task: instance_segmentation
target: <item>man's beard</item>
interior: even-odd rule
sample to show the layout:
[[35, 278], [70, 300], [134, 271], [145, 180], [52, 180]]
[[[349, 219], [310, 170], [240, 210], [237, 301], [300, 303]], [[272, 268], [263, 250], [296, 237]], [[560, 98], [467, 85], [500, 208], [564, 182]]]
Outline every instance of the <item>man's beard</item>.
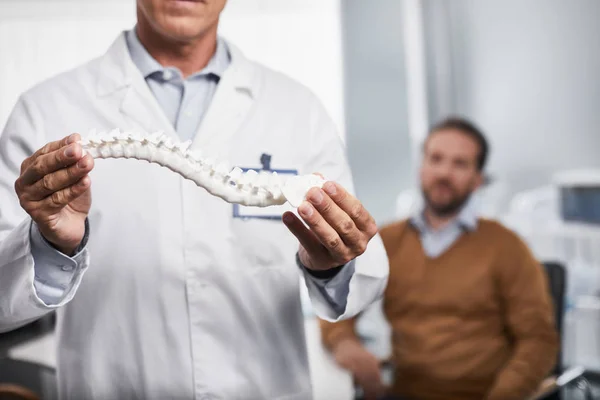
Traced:
[[463, 194], [459, 194], [448, 182], [438, 182], [433, 186], [443, 185], [449, 189], [452, 193], [450, 200], [442, 204], [433, 202], [428, 192], [426, 189], [422, 189], [423, 197], [428, 208], [436, 215], [440, 217], [446, 217], [454, 215], [458, 213], [468, 201], [471, 195], [470, 190]]

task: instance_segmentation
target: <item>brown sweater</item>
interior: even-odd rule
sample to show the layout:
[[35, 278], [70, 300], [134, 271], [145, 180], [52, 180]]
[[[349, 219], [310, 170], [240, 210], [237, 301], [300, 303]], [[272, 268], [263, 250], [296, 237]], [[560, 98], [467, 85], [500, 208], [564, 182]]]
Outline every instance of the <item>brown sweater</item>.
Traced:
[[[482, 400], [522, 400], [532, 393], [555, 364], [558, 350], [558, 336], [555, 329], [554, 312], [545, 273], [523, 242], [513, 233], [498, 223], [480, 219], [476, 231], [464, 233], [450, 248], [437, 258], [428, 258], [423, 251], [418, 233], [406, 220], [386, 226], [380, 231], [390, 262], [390, 276], [384, 299], [384, 313], [392, 328], [393, 361], [396, 369], [393, 393], [414, 400]], [[358, 340], [354, 330], [355, 318], [335, 323], [320, 321], [325, 346], [331, 349], [342, 339], [351, 338]]]

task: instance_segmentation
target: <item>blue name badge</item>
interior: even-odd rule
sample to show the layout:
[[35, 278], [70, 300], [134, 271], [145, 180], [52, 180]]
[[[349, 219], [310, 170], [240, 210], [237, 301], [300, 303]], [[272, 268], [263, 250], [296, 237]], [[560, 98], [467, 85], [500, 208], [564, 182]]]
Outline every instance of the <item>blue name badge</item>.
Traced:
[[[285, 204], [265, 207], [255, 207], [245, 206], [238, 204], [233, 204], [233, 217], [241, 219], [257, 219], [276, 220], [280, 220], [283, 214], [287, 211], [295, 211], [294, 207], [287, 202]], [[294, 169], [270, 169], [269, 172], [275, 172], [279, 175], [298, 175], [298, 171]], [[258, 173], [263, 170], [254, 168], [240, 168], [245, 172], [251, 169], [255, 169]]]

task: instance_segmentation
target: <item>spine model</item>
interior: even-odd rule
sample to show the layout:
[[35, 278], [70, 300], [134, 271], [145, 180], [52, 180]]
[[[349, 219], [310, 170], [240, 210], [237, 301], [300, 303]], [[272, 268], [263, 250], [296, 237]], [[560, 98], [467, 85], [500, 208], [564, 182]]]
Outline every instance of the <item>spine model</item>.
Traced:
[[80, 142], [84, 150], [94, 158], [106, 159], [111, 158], [121, 158], [142, 160], [165, 167], [200, 186], [213, 195], [221, 198], [229, 203], [235, 203], [247, 206], [265, 207], [275, 205], [281, 205], [288, 202], [294, 207], [298, 207], [304, 199], [309, 189], [313, 187], [321, 187], [326, 182], [319, 176], [314, 174], [298, 176], [282, 176], [274, 172], [249, 170], [244, 172], [238, 167], [230, 168], [226, 163], [210, 158], [203, 158], [200, 153], [188, 150], [192, 142], [173, 142], [170, 138], [159, 132], [146, 136], [136, 133], [122, 132], [118, 130], [100, 133], [93, 132]]

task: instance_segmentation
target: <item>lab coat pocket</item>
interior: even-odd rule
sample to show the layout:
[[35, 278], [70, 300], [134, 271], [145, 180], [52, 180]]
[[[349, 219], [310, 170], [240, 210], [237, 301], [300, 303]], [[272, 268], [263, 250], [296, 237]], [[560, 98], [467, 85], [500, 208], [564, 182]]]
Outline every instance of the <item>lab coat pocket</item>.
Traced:
[[235, 245], [240, 262], [244, 264], [243, 268], [253, 268], [257, 269], [272, 268], [281, 268], [293, 259], [297, 246], [297, 242], [294, 236], [287, 228], [280, 219], [243, 218], [232, 218], [232, 228]]

